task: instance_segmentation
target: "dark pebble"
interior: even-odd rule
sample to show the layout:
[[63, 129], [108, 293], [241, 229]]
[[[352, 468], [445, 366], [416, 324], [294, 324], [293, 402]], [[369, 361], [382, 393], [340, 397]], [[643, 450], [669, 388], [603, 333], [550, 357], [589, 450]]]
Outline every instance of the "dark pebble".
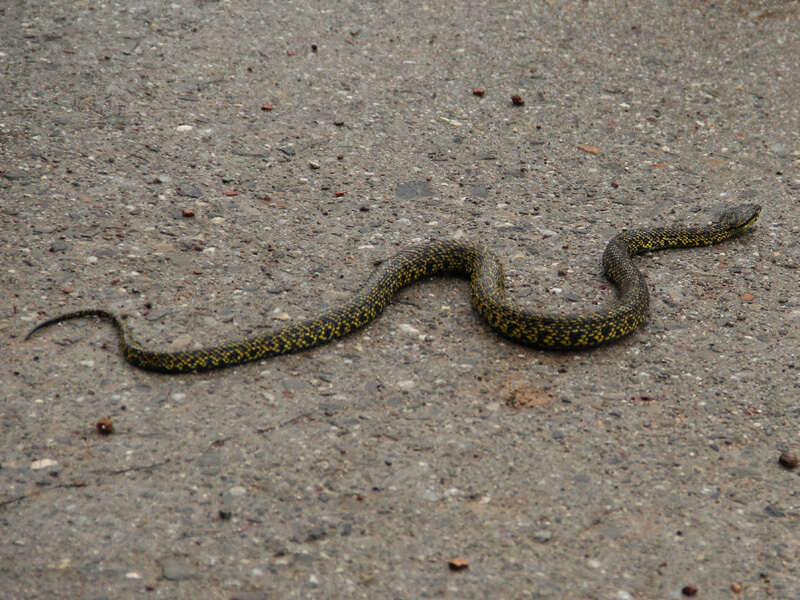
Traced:
[[54, 242], [50, 248], [50, 252], [56, 253], [57, 252], [63, 252], [68, 250], [70, 246], [65, 242], [61, 240]]
[[200, 188], [196, 186], [188, 184], [182, 184], [177, 187], [176, 193], [181, 196], [195, 198], [200, 198], [202, 195]]
[[786, 517], [786, 513], [782, 510], [772, 505], [767, 505], [764, 509], [764, 511], [768, 516], [778, 518]]
[[22, 171], [0, 171], [0, 176], [10, 181], [19, 180], [23, 180], [27, 178], [27, 174]]
[[682, 590], [683, 595], [690, 597], [692, 597], [696, 595], [698, 591], [698, 588], [694, 585], [690, 584], [683, 587]]

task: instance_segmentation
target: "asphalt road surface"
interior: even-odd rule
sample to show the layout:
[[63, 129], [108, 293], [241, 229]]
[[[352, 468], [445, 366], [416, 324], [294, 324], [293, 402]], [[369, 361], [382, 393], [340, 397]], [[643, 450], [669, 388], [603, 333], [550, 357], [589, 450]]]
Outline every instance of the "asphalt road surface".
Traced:
[[[529, 599], [800, 598], [800, 472], [786, 455], [800, 452], [800, 284], [800, 5], [796, 2], [423, 2], [97, 1], [8, 1], [0, 5], [0, 592], [1, 598], [378, 598]], [[122, 359], [112, 326], [95, 320], [65, 322], [23, 340], [34, 324], [65, 311], [102, 306], [123, 314], [140, 343], [152, 348], [185, 349], [256, 335], [320, 313], [350, 297], [378, 264], [411, 243], [448, 238], [481, 241], [503, 258], [513, 301], [532, 309], [579, 314], [615, 300], [598, 262], [606, 242], [622, 228], [709, 221], [724, 207], [746, 202], [764, 206], [754, 230], [719, 246], [648, 254], [637, 259], [652, 295], [648, 325], [619, 343], [586, 352], [552, 353], [523, 347], [498, 337], [471, 309], [465, 281], [442, 277], [404, 289], [377, 323], [326, 347], [212, 373], [168, 377], [135, 369]]]

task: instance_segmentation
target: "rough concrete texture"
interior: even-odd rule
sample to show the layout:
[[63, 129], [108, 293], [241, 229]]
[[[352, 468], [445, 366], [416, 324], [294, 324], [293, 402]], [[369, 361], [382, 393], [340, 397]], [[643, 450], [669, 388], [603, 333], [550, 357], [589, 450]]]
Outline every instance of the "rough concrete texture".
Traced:
[[[779, 465], [778, 456], [800, 450], [799, 136], [800, 8], [797, 2], [422, 2], [92, 1], [10, 0], [0, 6], [1, 401], [0, 470], [0, 595], [4, 598], [621, 598], [800, 598], [800, 471]], [[550, 311], [581, 312], [614, 300], [598, 264], [605, 242], [621, 228], [709, 220], [719, 208], [744, 201], [764, 205], [753, 232], [717, 247], [656, 253], [637, 259], [653, 295], [649, 325], [621, 343], [582, 353], [546, 353], [498, 338], [471, 310], [463, 280], [430, 280], [403, 291], [383, 316], [366, 330], [325, 348], [209, 374], [172, 377], [142, 372], [122, 361], [111, 326], [92, 320], [68, 322], [22, 340], [34, 323], [66, 310], [99, 305], [125, 314], [141, 343], [160, 348], [189, 348], [267, 331], [333, 306], [353, 293], [378, 262], [417, 240], [452, 237], [481, 240], [505, 259], [514, 301]], [[94, 424], [107, 415], [114, 432], [101, 436]]]

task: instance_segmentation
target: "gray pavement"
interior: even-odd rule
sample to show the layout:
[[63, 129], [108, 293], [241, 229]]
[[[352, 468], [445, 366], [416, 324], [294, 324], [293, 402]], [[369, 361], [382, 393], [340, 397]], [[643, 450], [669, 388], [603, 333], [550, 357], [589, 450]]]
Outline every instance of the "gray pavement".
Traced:
[[[780, 466], [779, 454], [799, 451], [800, 183], [800, 5], [796, 2], [294, 2], [218, 1], [50, 2], [35, 0], [0, 5], [0, 354], [0, 598], [551, 598], [555, 599], [800, 598], [800, 470]], [[321, 349], [209, 374], [172, 377], [139, 371], [122, 361], [112, 327], [90, 319], [59, 325], [23, 341], [33, 324], [63, 311], [98, 305], [124, 313], [141, 343], [160, 348], [190, 348], [263, 332], [320, 312], [350, 296], [378, 263], [414, 241], [450, 237], [481, 240], [505, 260], [511, 297], [530, 308], [579, 313], [614, 300], [598, 264], [605, 242], [623, 227], [707, 221], [722, 206], [758, 201], [763, 215], [753, 232], [720, 246], [647, 255], [637, 259], [652, 292], [651, 321], [623, 342], [584, 353], [546, 353], [498, 338], [471, 310], [464, 281], [430, 280], [403, 291], [383, 316], [364, 331]], [[102, 436], [94, 425], [106, 416], [114, 432]]]

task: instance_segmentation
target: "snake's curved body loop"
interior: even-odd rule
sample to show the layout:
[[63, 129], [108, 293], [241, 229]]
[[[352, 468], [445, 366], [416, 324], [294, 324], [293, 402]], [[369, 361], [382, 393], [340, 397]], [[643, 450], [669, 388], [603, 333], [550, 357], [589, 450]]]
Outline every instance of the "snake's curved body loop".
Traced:
[[181, 373], [222, 368], [314, 347], [344, 336], [374, 320], [384, 309], [399, 289], [423, 278], [447, 274], [461, 275], [469, 279], [473, 306], [492, 328], [509, 338], [526, 345], [546, 349], [569, 350], [594, 347], [626, 336], [639, 327], [647, 317], [649, 302], [647, 286], [631, 257], [646, 251], [716, 244], [740, 234], [758, 219], [761, 206], [743, 205], [725, 211], [712, 225], [694, 227], [674, 226], [624, 232], [613, 238], [606, 247], [602, 261], [605, 274], [619, 289], [619, 298], [616, 302], [598, 311], [572, 315], [553, 315], [534, 312], [515, 305], [506, 299], [502, 264], [496, 256], [479, 244], [456, 241], [435, 241], [403, 250], [379, 267], [355, 296], [344, 305], [311, 319], [288, 326], [275, 332], [214, 347], [174, 352], [148, 350], [137, 343], [124, 323], [115, 313], [101, 309], [80, 310], [55, 317], [40, 324], [28, 334], [28, 338], [37, 330], [62, 321], [89, 316], [103, 318], [113, 323], [119, 332], [121, 349], [127, 361], [142, 369], [167, 373]]

